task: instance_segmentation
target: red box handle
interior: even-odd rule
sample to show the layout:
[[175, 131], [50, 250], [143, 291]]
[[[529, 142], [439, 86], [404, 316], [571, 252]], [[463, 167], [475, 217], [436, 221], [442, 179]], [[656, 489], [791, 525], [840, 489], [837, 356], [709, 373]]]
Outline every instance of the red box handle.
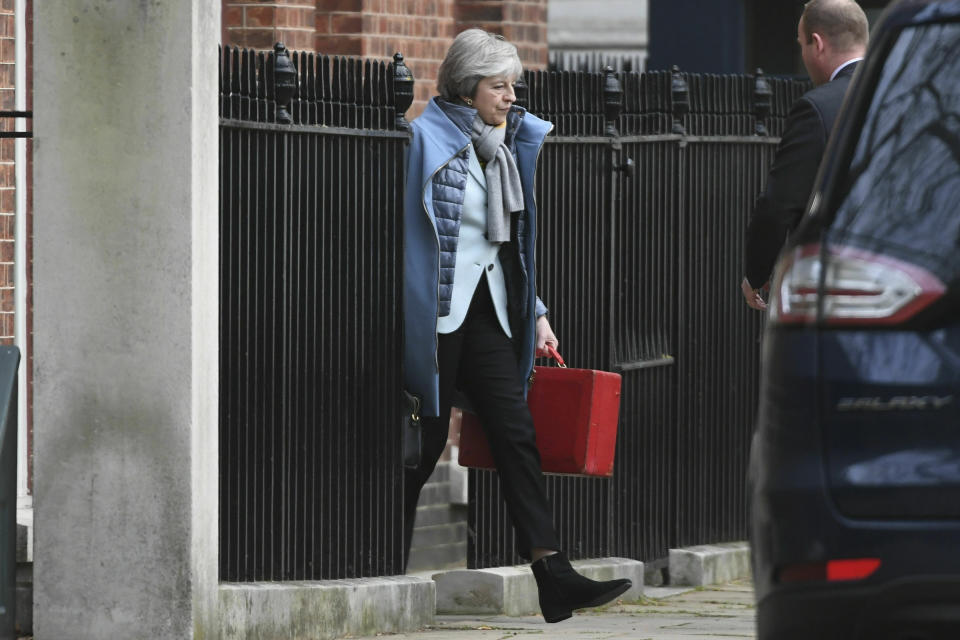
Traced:
[[556, 360], [559, 366], [565, 368], [567, 366], [564, 361], [562, 357], [558, 352], [551, 344], [548, 343], [545, 345], [546, 353], [537, 353], [538, 356], [546, 357], [550, 357]]

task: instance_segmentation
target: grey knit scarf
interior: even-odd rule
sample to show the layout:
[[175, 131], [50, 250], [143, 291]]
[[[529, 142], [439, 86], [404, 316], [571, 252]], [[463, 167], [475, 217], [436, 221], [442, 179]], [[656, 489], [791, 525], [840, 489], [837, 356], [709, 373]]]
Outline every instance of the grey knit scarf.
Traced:
[[506, 125], [496, 126], [488, 125], [478, 116], [474, 121], [472, 127], [472, 140], [480, 160], [486, 162], [485, 175], [487, 190], [487, 240], [493, 243], [502, 243], [510, 240], [511, 214], [523, 210], [524, 204], [520, 175], [513, 155], [504, 143], [506, 129]]

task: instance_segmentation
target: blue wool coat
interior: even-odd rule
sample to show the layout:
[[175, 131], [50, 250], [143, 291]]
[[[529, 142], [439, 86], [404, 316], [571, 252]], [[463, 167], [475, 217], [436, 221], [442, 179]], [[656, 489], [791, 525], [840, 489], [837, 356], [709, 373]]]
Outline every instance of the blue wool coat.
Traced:
[[[435, 98], [412, 124], [413, 137], [408, 150], [404, 213], [404, 374], [406, 390], [422, 398], [423, 416], [437, 416], [439, 412], [437, 349], [437, 318], [449, 313], [463, 196], [467, 177], [467, 163], [472, 145], [468, 130], [476, 111], [466, 107], [442, 110]], [[523, 189], [525, 210], [520, 216], [514, 238], [519, 252], [518, 280], [521, 284], [510, 291], [514, 339], [517, 343], [520, 368], [528, 378], [533, 369], [537, 316], [546, 312], [535, 291], [535, 270], [536, 204], [534, 194], [534, 176], [538, 157], [546, 136], [553, 125], [514, 105], [508, 117], [508, 136], [512, 138]]]

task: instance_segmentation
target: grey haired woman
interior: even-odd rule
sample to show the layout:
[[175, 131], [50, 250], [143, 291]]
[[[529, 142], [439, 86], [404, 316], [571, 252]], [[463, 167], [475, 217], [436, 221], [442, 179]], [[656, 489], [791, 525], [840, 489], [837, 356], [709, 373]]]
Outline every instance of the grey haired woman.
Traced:
[[592, 581], [576, 573], [560, 549], [545, 491], [533, 423], [525, 400], [526, 384], [532, 373], [535, 354], [557, 341], [535, 289], [534, 240], [537, 226], [533, 176], [541, 146], [553, 126], [515, 105], [514, 84], [523, 70], [515, 47], [500, 37], [473, 28], [458, 35], [437, 73], [439, 94], [412, 124], [413, 136], [408, 156], [404, 213], [404, 356], [406, 389], [421, 399], [424, 435], [421, 467], [407, 472], [405, 501], [407, 554], [418, 496], [445, 446], [451, 405], [458, 391], [467, 397], [483, 424], [497, 468], [504, 498], [518, 535], [518, 553], [531, 560], [538, 587], [542, 613], [549, 623], [567, 619], [574, 609], [604, 604], [631, 588], [630, 580]]

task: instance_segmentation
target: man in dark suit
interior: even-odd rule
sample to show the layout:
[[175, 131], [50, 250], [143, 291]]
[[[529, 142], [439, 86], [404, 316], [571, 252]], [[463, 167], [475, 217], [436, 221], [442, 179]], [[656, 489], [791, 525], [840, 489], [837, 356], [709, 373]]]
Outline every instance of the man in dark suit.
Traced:
[[804, 65], [815, 87], [800, 98], [792, 107], [763, 192], [758, 200], [747, 231], [745, 257], [745, 275], [741, 287], [747, 304], [754, 309], [764, 309], [766, 305], [759, 292], [767, 282], [786, 237], [798, 224], [809, 199], [814, 180], [832, 128], [857, 63], [863, 58], [868, 43], [868, 23], [863, 11], [854, 0], [811, 0], [805, 4], [798, 26], [798, 40]]

